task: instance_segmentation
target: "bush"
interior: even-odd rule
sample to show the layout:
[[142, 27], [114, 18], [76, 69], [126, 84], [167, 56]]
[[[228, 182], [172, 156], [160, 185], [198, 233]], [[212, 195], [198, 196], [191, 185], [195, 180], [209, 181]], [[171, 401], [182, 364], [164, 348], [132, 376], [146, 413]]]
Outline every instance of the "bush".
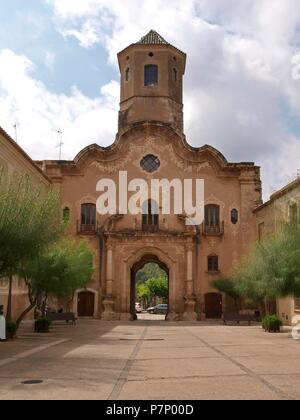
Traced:
[[10, 321], [6, 321], [6, 329], [7, 337], [10, 338], [14, 338], [16, 334], [17, 330], [17, 324], [14, 322]]
[[44, 316], [45, 317], [41, 317], [37, 319], [37, 321], [42, 322], [46, 322], [49, 326], [50, 327], [52, 325], [53, 321], [50, 317]]
[[45, 333], [49, 332], [49, 329], [52, 323], [52, 322], [51, 318], [47, 317], [42, 317], [38, 319], [35, 322], [34, 326], [35, 332], [40, 333]]
[[280, 332], [280, 329], [283, 325], [282, 321], [275, 315], [268, 315], [263, 319], [262, 323], [264, 330], [270, 332]]

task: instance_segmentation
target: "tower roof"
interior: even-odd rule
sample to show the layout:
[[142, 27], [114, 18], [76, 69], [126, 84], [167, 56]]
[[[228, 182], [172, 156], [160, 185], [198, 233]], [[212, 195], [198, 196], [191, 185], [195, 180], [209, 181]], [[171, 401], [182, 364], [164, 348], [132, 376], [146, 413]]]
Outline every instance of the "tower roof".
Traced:
[[136, 44], [153, 45], [170, 45], [162, 36], [155, 31], [154, 30], [150, 30], [150, 31], [148, 34], [141, 38], [141, 40]]
[[159, 33], [154, 30], [150, 30], [148, 34], [141, 38], [137, 43], [131, 45], [163, 45], [171, 47], [178, 51], [180, 53], [184, 55], [186, 55], [186, 54], [165, 40]]

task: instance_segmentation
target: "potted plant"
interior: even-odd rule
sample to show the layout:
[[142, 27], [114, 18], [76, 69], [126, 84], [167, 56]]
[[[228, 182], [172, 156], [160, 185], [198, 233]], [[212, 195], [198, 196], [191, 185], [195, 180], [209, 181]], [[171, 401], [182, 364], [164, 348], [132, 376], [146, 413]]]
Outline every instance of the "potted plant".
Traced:
[[10, 340], [14, 339], [16, 335], [17, 331], [17, 324], [15, 322], [11, 321], [6, 321], [6, 338]]
[[275, 315], [267, 315], [263, 320], [262, 325], [266, 332], [273, 333], [277, 333], [281, 331], [282, 323], [282, 321]]
[[52, 324], [52, 320], [48, 317], [41, 317], [35, 321], [35, 332], [38, 333], [48, 333], [51, 325]]

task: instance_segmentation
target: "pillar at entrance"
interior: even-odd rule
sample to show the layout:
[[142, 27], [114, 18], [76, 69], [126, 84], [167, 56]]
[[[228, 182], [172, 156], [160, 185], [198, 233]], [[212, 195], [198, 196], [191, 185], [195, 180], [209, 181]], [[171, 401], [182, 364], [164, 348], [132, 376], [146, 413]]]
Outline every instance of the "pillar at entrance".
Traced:
[[189, 243], [187, 247], [187, 275], [185, 289], [186, 292], [185, 297], [185, 310], [183, 316], [183, 321], [197, 321], [197, 314], [195, 311], [196, 301], [196, 297], [194, 291], [193, 258], [194, 247], [193, 243]]
[[106, 295], [103, 301], [104, 311], [102, 315], [102, 320], [107, 321], [117, 320], [116, 319], [114, 308], [114, 297], [113, 295], [114, 291], [113, 268], [113, 247], [109, 245], [108, 244], [107, 251], [107, 256], [106, 279]]

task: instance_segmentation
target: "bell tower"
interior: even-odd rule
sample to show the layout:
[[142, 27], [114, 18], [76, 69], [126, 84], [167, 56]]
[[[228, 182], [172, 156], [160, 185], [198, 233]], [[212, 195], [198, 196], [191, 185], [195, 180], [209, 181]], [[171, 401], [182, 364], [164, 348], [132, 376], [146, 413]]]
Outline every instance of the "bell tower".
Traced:
[[170, 125], [176, 132], [183, 133], [183, 77], [185, 72], [186, 60], [186, 54], [181, 51], [170, 44], [156, 32], [152, 30], [138, 42], [129, 46], [118, 54], [118, 58], [121, 75], [121, 98], [119, 118], [119, 133], [125, 130], [133, 124], [140, 122], [160, 122]]

